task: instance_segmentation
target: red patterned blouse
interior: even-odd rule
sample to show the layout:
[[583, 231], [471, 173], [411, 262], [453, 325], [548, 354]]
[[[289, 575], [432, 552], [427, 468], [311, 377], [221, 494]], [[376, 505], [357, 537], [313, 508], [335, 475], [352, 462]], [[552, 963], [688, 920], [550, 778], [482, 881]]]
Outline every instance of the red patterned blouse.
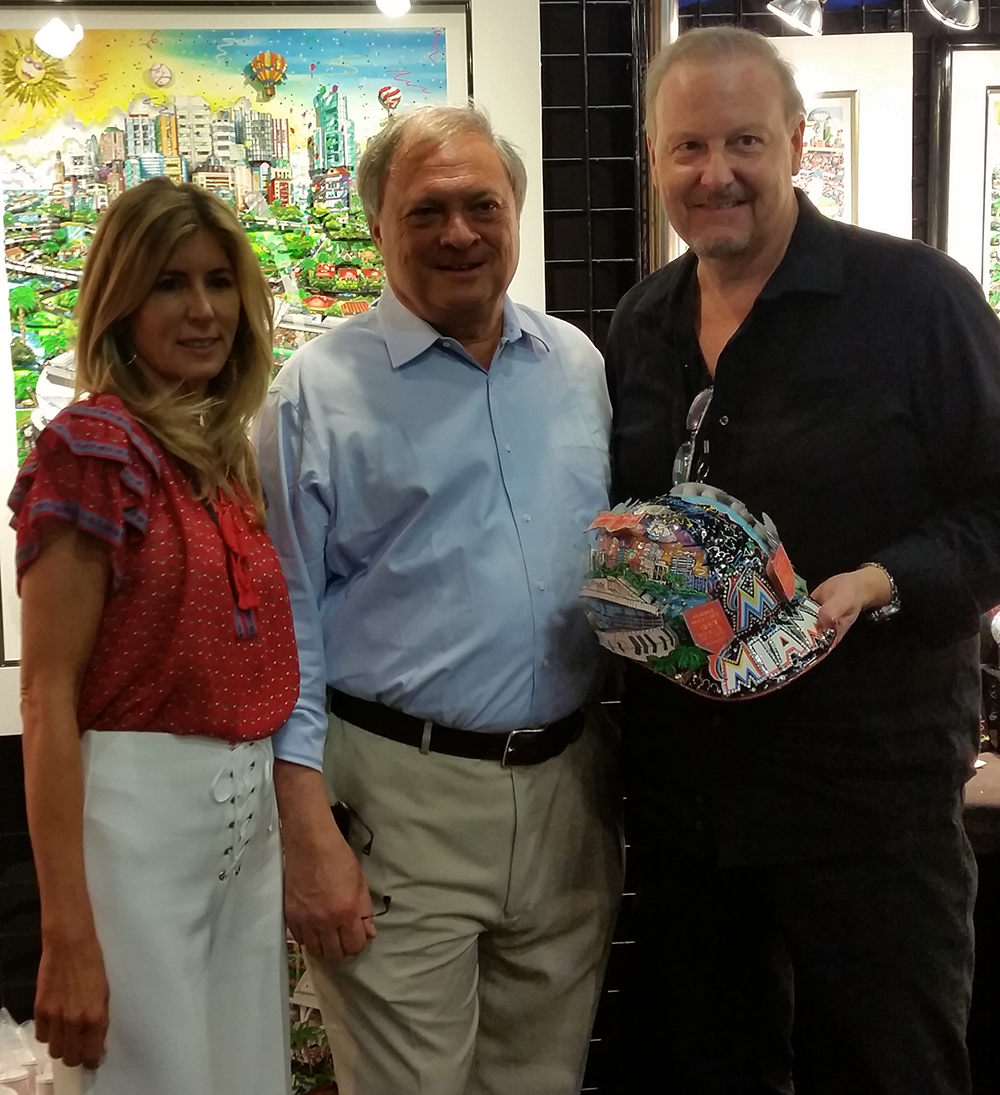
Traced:
[[298, 664], [289, 601], [279, 563], [267, 533], [238, 504], [224, 499], [212, 508], [197, 499], [179, 463], [135, 420], [116, 396], [98, 395], [69, 406], [48, 425], [19, 474], [9, 501], [17, 534], [17, 566], [19, 578], [39, 554], [39, 522], [54, 519], [68, 522], [108, 543], [111, 550], [112, 579], [92, 655], [84, 676], [78, 711], [80, 729], [146, 731], [202, 735], [240, 741], [268, 737], [287, 720], [299, 692]]

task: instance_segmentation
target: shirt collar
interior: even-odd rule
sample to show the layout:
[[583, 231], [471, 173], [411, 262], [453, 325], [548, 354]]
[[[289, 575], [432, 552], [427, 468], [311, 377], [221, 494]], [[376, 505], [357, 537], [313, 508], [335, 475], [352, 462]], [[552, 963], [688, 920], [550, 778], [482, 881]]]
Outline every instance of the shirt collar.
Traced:
[[418, 317], [402, 304], [387, 285], [380, 295], [375, 311], [389, 354], [392, 368], [396, 370], [424, 353], [440, 339], [440, 334], [426, 322]]
[[509, 298], [505, 298], [503, 340], [511, 343], [527, 337], [536, 342], [548, 354], [551, 350], [549, 340], [543, 330], [535, 314], [515, 303]]
[[[403, 305], [387, 285], [378, 299], [375, 311], [389, 353], [392, 369], [398, 369], [414, 360], [436, 344], [452, 342]], [[546, 353], [550, 351], [549, 343], [533, 315], [505, 296], [503, 322], [502, 343], [513, 343], [527, 337], [537, 342]]]
[[795, 194], [798, 205], [798, 217], [788, 246], [781, 262], [759, 295], [760, 299], [773, 299], [790, 292], [816, 292], [836, 295], [843, 292], [844, 282], [840, 226], [819, 212], [801, 190], [796, 189]]

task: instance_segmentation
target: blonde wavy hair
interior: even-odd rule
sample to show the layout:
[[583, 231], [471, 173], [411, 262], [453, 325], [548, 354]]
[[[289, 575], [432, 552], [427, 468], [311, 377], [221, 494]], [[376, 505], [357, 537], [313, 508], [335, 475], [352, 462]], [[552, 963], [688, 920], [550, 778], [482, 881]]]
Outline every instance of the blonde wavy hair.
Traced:
[[[264, 503], [254, 455], [247, 431], [266, 394], [273, 365], [273, 309], [271, 292], [237, 216], [224, 202], [197, 186], [155, 178], [125, 192], [111, 205], [98, 226], [85, 265], [77, 307], [76, 399], [87, 393], [116, 394], [136, 418], [175, 456], [190, 468], [196, 492], [209, 500], [223, 494], [250, 499], [259, 522], [264, 523]], [[241, 313], [231, 352], [221, 371], [208, 384], [204, 397], [195, 396], [138, 364], [131, 338], [132, 317], [148, 296], [174, 248], [201, 229], [213, 234], [227, 254], [241, 300]]]

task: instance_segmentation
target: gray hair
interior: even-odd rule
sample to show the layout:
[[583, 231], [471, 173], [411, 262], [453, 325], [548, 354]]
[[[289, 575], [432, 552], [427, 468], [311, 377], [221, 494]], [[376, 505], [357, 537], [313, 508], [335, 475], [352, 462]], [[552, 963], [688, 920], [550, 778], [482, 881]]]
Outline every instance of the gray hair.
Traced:
[[409, 146], [426, 143], [439, 146], [454, 138], [474, 134], [485, 138], [497, 153], [508, 177], [513, 191], [517, 214], [522, 211], [527, 189], [527, 172], [523, 161], [515, 146], [495, 132], [486, 114], [474, 106], [437, 105], [412, 109], [390, 120], [368, 143], [359, 161], [356, 176], [357, 189], [366, 216], [370, 224], [378, 220], [386, 183], [395, 155], [404, 144]]
[[782, 87], [788, 119], [797, 121], [805, 116], [804, 101], [796, 84], [793, 66], [782, 58], [772, 43], [760, 34], [737, 27], [728, 25], [690, 30], [655, 55], [648, 65], [645, 80], [645, 129], [650, 140], [656, 140], [656, 99], [661, 85], [669, 70], [681, 62], [732, 62], [742, 60], [758, 60], [772, 70], [777, 77]]

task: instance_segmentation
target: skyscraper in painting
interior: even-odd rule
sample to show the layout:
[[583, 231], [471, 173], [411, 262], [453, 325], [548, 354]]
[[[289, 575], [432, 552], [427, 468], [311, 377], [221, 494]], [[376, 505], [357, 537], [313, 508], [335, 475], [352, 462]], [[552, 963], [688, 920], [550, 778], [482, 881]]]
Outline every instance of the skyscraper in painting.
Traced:
[[354, 124], [348, 116], [346, 96], [341, 94], [338, 85], [333, 85], [329, 90], [322, 86], [314, 99], [316, 115], [316, 126], [313, 139], [313, 173], [323, 173], [333, 167], [348, 167], [352, 172], [355, 167], [357, 160]]

